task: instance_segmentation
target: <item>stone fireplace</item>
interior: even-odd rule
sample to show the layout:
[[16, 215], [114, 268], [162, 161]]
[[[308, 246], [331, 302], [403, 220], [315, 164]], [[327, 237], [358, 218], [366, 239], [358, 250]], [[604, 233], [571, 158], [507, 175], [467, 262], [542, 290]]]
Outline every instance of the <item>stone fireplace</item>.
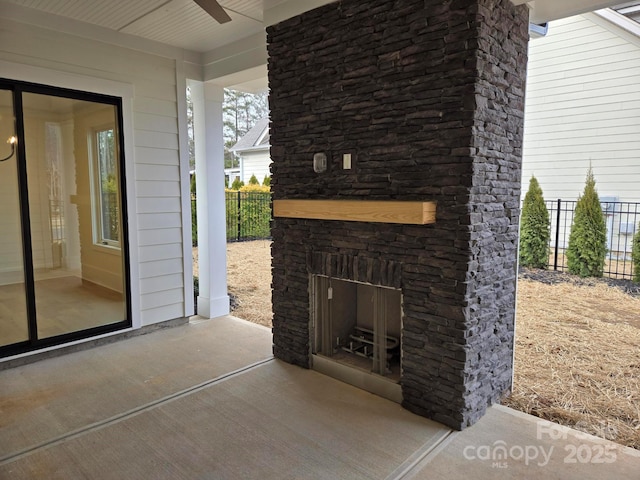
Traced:
[[[343, 367], [364, 373], [355, 383], [363, 387], [378, 380], [391, 387], [389, 395], [408, 409], [458, 429], [471, 425], [511, 387], [523, 116], [528, 26], [527, 6], [514, 6], [509, 0], [341, 0], [268, 28], [272, 175], [275, 219], [272, 228], [273, 312], [274, 355], [287, 362], [341, 376]], [[435, 205], [434, 222], [408, 220], [400, 213], [417, 205]], [[350, 210], [374, 205], [369, 216], [348, 215]]]

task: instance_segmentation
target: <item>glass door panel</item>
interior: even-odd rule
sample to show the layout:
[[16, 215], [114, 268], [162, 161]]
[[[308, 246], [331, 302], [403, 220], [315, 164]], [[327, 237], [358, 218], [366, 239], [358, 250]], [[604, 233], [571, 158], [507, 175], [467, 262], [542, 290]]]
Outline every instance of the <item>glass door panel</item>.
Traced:
[[25, 284], [22, 231], [20, 207], [20, 197], [17, 166], [17, 156], [14, 151], [15, 143], [4, 143], [11, 138], [15, 138], [15, 123], [12, 91], [0, 90], [0, 161], [0, 210], [0, 347], [29, 340], [29, 330]]
[[38, 340], [122, 322], [126, 319], [125, 279], [120, 235], [121, 227], [119, 154], [116, 106], [108, 104], [32, 93], [23, 93], [23, 107], [33, 265]]

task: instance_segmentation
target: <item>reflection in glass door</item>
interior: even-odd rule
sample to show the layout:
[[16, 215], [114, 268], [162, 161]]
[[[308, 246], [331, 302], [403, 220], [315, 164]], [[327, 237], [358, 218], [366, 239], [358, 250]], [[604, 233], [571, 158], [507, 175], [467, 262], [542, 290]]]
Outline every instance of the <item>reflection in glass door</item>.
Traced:
[[125, 311], [123, 261], [118, 234], [121, 221], [118, 203], [117, 118], [115, 106], [74, 99], [31, 93], [23, 93], [25, 139], [29, 200], [38, 338], [52, 337], [124, 321]]
[[0, 161], [0, 210], [0, 346], [29, 341], [29, 332], [23, 256], [23, 247], [17, 160], [15, 152], [15, 123], [12, 91], [0, 90]]
[[130, 326], [127, 292], [126, 248], [123, 232], [122, 185], [119, 110], [117, 100], [101, 101], [91, 94], [62, 92], [53, 89], [16, 85], [16, 109], [12, 104], [13, 93], [0, 90], [0, 138], [13, 135], [14, 125], [18, 133], [18, 150], [10, 161], [0, 163], [0, 270], [0, 355], [68, 341]]

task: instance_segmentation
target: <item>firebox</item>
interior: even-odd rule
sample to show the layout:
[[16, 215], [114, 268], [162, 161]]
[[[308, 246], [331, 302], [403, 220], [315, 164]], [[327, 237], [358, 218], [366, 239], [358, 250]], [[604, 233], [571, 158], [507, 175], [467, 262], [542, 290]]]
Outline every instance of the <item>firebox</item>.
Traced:
[[312, 352], [314, 356], [314, 368], [374, 393], [399, 401], [399, 384], [401, 373], [401, 335], [402, 321], [401, 290], [320, 275], [312, 275], [312, 283]]

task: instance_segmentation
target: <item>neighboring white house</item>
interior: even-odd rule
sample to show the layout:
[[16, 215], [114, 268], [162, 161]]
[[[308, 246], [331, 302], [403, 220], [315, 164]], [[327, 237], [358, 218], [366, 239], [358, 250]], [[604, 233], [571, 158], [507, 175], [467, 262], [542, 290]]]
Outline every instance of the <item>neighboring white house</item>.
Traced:
[[[576, 201], [583, 190], [589, 165], [593, 168], [597, 188], [606, 218], [608, 234], [608, 248], [614, 255], [629, 256], [633, 235], [640, 220], [640, 210], [635, 205], [617, 204], [612, 202], [640, 202], [640, 26], [637, 22], [640, 2], [631, 2], [620, 6], [585, 14], [551, 22], [546, 36], [532, 39], [530, 43], [525, 116], [525, 130], [523, 150], [523, 190], [527, 189], [529, 180], [533, 174], [539, 181], [546, 200]], [[556, 225], [559, 232], [558, 246], [565, 247], [573, 218], [569, 204], [563, 204], [558, 217], [557, 210], [552, 211], [552, 244], [555, 245]]]
[[[523, 189], [527, 187], [531, 174], [538, 178], [546, 199], [576, 200], [583, 189], [588, 166], [592, 165], [599, 196], [626, 202], [640, 202], [640, 24], [613, 10], [607, 9], [550, 22], [547, 36], [531, 39], [527, 84], [523, 162]], [[633, 9], [619, 10], [633, 17]]]
[[269, 166], [271, 162], [270, 154], [269, 133], [269, 119], [266, 117], [257, 121], [256, 123], [230, 150], [239, 156], [240, 174], [240, 179], [247, 185], [252, 175], [255, 175], [258, 181], [262, 183], [265, 177], [271, 175]]

